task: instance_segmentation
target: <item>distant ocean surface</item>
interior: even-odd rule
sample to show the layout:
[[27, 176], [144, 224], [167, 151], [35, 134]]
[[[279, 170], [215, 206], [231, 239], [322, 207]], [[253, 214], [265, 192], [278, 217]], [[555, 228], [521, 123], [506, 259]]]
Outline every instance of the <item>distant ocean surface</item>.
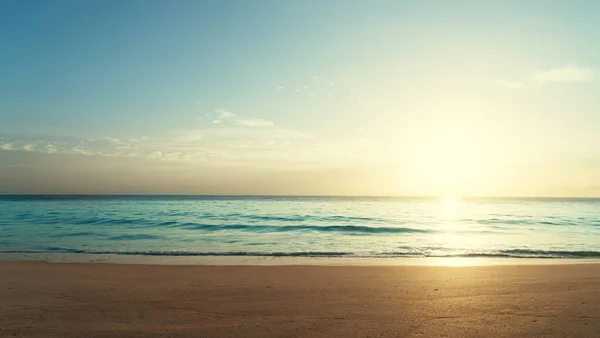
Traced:
[[50, 257], [55, 254], [70, 255], [83, 259], [99, 255], [219, 257], [296, 257], [347, 258], [464, 257], [554, 258], [600, 258], [600, 199], [420, 198], [252, 197], [158, 196], [0, 196], [0, 254]]

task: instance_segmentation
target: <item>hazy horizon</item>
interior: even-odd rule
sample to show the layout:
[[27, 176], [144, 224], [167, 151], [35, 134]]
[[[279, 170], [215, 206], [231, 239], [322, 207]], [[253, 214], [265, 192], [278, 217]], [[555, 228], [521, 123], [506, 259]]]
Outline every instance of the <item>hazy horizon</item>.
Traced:
[[178, 1], [52, 1], [29, 0], [0, 2], [0, 40], [5, 50], [0, 56], [0, 195], [206, 195], [418, 197], [441, 196], [519, 197], [600, 197], [600, 87], [597, 76], [600, 63], [600, 24], [596, 19], [600, 6], [598, 1], [373, 1]]
[[441, 195], [418, 195], [414, 196], [398, 195], [292, 195], [278, 194], [269, 195], [247, 194], [12, 194], [0, 194], [0, 197], [11, 198], [25, 197], [28, 198], [47, 198], [62, 197], [67, 198], [71, 197], [76, 198], [92, 198], [96, 197], [103, 198], [117, 198], [121, 197], [130, 198], [150, 198], [154, 197], [158, 198], [162, 197], [171, 198], [207, 198], [205, 199], [234, 198], [263, 199], [276, 198], [287, 199], [285, 198], [320, 199], [388, 199], [395, 200], [406, 199], [439, 200], [441, 204], [449, 203], [449, 200], [459, 203], [464, 201], [483, 200], [600, 200], [600, 197], [579, 197], [557, 196], [463, 196]]

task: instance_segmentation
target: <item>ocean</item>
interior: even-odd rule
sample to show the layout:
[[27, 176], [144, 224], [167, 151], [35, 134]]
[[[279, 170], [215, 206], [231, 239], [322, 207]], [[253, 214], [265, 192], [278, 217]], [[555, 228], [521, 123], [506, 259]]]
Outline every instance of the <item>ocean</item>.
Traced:
[[350, 258], [388, 261], [392, 259], [421, 258], [465, 258], [600, 259], [600, 199], [526, 198], [469, 198], [283, 197], [199, 196], [0, 196], [0, 257], [54, 260], [99, 261], [118, 261], [119, 257], [138, 258], [147, 261], [157, 258], [176, 257], [189, 259], [206, 257], [233, 258], [238, 257], [255, 258], [254, 262], [269, 259], [310, 258], [345, 260]]

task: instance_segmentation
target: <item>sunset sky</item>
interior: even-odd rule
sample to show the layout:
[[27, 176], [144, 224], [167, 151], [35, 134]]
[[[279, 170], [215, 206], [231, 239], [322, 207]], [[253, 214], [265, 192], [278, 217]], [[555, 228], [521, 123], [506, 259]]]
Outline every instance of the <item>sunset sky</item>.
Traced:
[[425, 1], [242, 1], [57, 1], [0, 0], [0, 194], [205, 194], [364, 195], [600, 196], [600, 1], [507, 1]]

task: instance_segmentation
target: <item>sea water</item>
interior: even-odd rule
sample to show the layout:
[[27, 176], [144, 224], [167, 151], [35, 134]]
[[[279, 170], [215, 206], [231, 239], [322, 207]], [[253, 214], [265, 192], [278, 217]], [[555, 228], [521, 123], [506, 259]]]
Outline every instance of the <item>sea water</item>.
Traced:
[[206, 196], [1, 196], [0, 201], [0, 254], [27, 258], [69, 256], [84, 261], [97, 257], [182, 257], [298, 257], [330, 259], [359, 258], [378, 259], [428, 257], [466, 257], [555, 258], [600, 258], [600, 199], [517, 198], [398, 198], [354, 197], [268, 197]]

